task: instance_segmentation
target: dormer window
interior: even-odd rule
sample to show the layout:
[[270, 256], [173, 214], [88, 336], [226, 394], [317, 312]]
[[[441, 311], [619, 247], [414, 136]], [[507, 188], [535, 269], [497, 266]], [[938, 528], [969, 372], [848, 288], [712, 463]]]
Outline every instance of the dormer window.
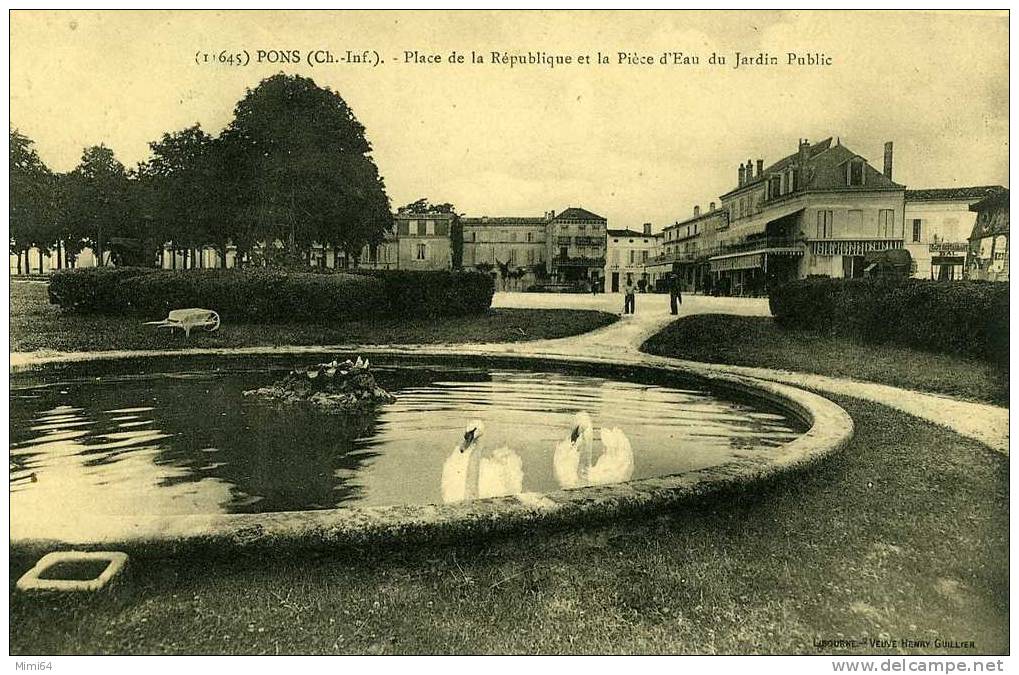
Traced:
[[864, 183], [864, 163], [862, 159], [852, 159], [847, 166], [847, 184], [850, 186], [862, 186]]
[[768, 187], [768, 199], [774, 199], [782, 195], [782, 176], [779, 174], [774, 174], [769, 178]]

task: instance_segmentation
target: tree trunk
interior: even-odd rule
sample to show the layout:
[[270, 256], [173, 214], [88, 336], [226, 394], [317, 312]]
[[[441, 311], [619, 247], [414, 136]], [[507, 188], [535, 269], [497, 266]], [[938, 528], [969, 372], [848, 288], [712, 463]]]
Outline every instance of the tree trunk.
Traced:
[[17, 271], [18, 275], [23, 275], [22, 253], [20, 249], [17, 253]]

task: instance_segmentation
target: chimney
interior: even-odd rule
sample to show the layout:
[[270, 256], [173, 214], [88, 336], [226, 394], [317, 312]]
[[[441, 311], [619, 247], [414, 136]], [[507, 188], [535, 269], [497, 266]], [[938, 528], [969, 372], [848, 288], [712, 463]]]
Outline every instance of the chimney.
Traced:
[[892, 180], [893, 162], [893, 142], [890, 141], [885, 143], [884, 148], [884, 157], [883, 174], [890, 180]]
[[711, 212], [715, 211], [716, 206], [715, 202], [710, 202], [709, 207], [709, 211]]
[[800, 139], [798, 150], [798, 161], [801, 168], [805, 166], [809, 156], [810, 145], [808, 139]]
[[651, 235], [651, 231], [652, 225], [651, 223], [644, 223], [643, 226], [643, 233], [646, 237]]
[[694, 217], [698, 217], [700, 214], [700, 206], [695, 204], [693, 213]]
[[757, 167], [756, 172], [759, 179], [763, 174], [763, 159], [758, 159], [757, 162]]
[[738, 187], [742, 187], [745, 182], [745, 166], [742, 164], [740, 164], [738, 172]]
[[748, 159], [746, 166], [746, 182], [750, 183], [754, 176], [753, 171], [753, 167], [752, 160]]

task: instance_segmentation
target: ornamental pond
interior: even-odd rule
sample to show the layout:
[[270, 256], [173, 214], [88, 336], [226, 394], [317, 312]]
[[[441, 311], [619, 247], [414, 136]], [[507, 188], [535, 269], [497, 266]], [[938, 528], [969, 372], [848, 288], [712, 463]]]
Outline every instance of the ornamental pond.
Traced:
[[[372, 368], [378, 383], [397, 398], [368, 412], [340, 412], [298, 403], [271, 403], [242, 393], [269, 384], [296, 365], [316, 363], [316, 355], [282, 357], [190, 357], [182, 359], [134, 359], [46, 367], [12, 375], [10, 410], [10, 499], [13, 538], [62, 537], [80, 517], [155, 516], [319, 510], [343, 507], [437, 504], [522, 492], [544, 493], [592, 484], [679, 474], [777, 450], [807, 430], [801, 421], [760, 399], [729, 395], [673, 374], [611, 370], [599, 367], [540, 364], [542, 371], [490, 363], [373, 359]], [[471, 468], [465, 449], [484, 457]]]

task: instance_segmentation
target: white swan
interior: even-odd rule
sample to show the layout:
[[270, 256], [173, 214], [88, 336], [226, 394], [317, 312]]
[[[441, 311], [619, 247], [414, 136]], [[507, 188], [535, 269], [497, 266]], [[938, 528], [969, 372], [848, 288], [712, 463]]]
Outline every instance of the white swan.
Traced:
[[588, 483], [594, 485], [600, 485], [627, 481], [632, 477], [634, 469], [634, 460], [632, 447], [626, 435], [618, 428], [602, 428], [600, 434], [603, 446], [603, 451], [596, 463], [588, 470]]
[[572, 488], [588, 485], [600, 485], [627, 481], [633, 476], [634, 460], [631, 444], [623, 432], [618, 428], [602, 429], [600, 433], [603, 449], [597, 461], [593, 461], [593, 441], [594, 431], [590, 416], [585, 412], [576, 413], [569, 438], [562, 441], [557, 445], [553, 457], [553, 469], [556, 480], [562, 488]]
[[555, 477], [560, 486], [564, 488], [573, 488], [586, 484], [587, 472], [591, 465], [593, 447], [592, 449], [594, 431], [590, 416], [584, 412], [579, 412], [574, 417], [574, 424], [571, 430], [569, 438], [562, 441], [556, 446], [553, 456], [553, 469]]
[[458, 444], [444, 463], [441, 480], [442, 502], [450, 503], [473, 499], [517, 494], [522, 492], [523, 473], [521, 457], [505, 446], [490, 452], [484, 448], [480, 440], [486, 430], [481, 420], [474, 420], [465, 428], [462, 442]]

